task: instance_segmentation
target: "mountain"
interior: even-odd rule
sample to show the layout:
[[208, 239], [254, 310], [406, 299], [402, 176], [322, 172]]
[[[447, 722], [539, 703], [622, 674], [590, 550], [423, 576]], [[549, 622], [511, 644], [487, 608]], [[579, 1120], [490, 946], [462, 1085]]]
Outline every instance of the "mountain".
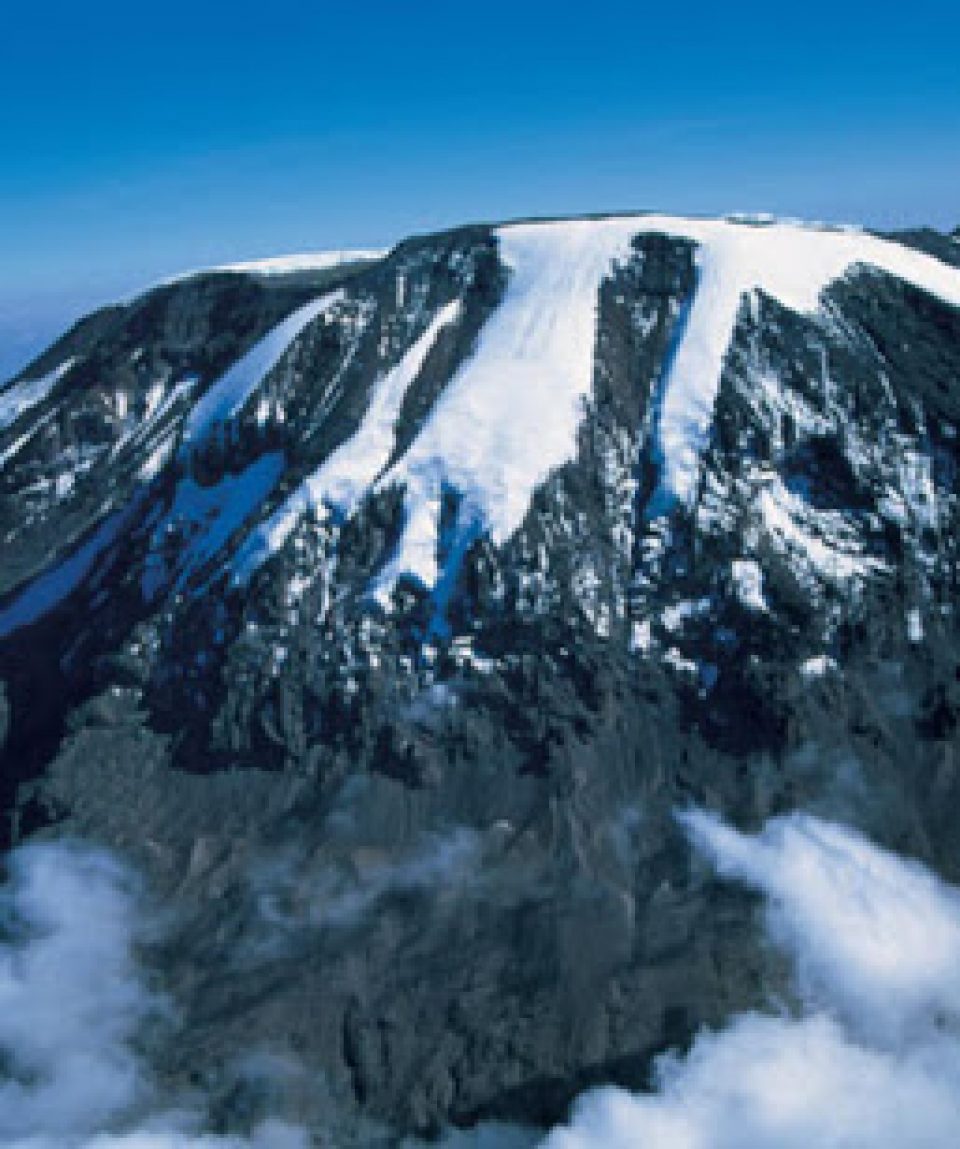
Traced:
[[[244, 1129], [269, 1112], [335, 1132], [335, 1144], [370, 1143], [372, 1128], [420, 1134], [494, 1118], [548, 1125], [590, 1083], [645, 1084], [653, 1054], [785, 989], [783, 965], [758, 935], [756, 896], [721, 885], [692, 854], [676, 812], [708, 806], [745, 829], [793, 809], [840, 820], [960, 881], [960, 636], [957, 614], [960, 470], [960, 268], [956, 238], [925, 230], [894, 236], [751, 217], [711, 220], [639, 215], [469, 226], [371, 251], [198, 272], [85, 318], [0, 392], [0, 729], [5, 846], [36, 836], [92, 839], [140, 868], [167, 925], [142, 959], [176, 1005], [177, 1023], [152, 1035], [151, 1064], [171, 1098], [202, 1083], [217, 1128]], [[297, 1063], [300, 1083], [278, 1094], [237, 1077], [236, 1052], [253, 1046]]]

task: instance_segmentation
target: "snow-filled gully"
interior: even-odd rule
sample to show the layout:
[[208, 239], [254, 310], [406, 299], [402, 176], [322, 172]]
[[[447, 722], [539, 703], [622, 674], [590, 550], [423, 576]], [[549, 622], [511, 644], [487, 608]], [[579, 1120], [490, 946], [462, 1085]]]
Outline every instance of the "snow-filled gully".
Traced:
[[[578, 428], [592, 388], [599, 287], [618, 261], [630, 259], [634, 236], [659, 233], [692, 241], [697, 247], [698, 280], [659, 390], [653, 449], [661, 471], [653, 505], [662, 508], [692, 500], [727, 352], [744, 295], [759, 289], [800, 314], [816, 312], [823, 289], [858, 265], [874, 267], [960, 308], [960, 272], [927, 255], [858, 231], [798, 225], [653, 216], [505, 225], [496, 234], [509, 279], [504, 299], [479, 334], [475, 351], [449, 382], [407, 452], [384, 473], [395, 443], [395, 425], [404, 397], [417, 378], [442, 328], [459, 321], [460, 303], [443, 308], [397, 366], [379, 379], [360, 427], [275, 513], [252, 528], [232, 567], [238, 584], [282, 545], [306, 509], [327, 507], [349, 517], [369, 491], [396, 487], [403, 491], [405, 520], [397, 548], [373, 590], [384, 601], [401, 573], [411, 575], [431, 590], [446, 585], [452, 572], [438, 570], [439, 516], [444, 489], [459, 493], [458, 539], [462, 542], [486, 531], [500, 545], [520, 526], [536, 488], [558, 467], [575, 457]], [[336, 290], [315, 300], [286, 318], [206, 391], [187, 418], [181, 453], [186, 454], [232, 419], [309, 323], [334, 309], [344, 295]]]
[[763, 224], [646, 215], [641, 217], [504, 226], [497, 233], [502, 259], [511, 272], [505, 300], [481, 333], [475, 353], [449, 384], [409, 451], [380, 481], [381, 488], [395, 483], [405, 490], [405, 526], [397, 551], [378, 581], [377, 596], [384, 600], [398, 577], [405, 572], [432, 589], [442, 577], [436, 562], [441, 496], [445, 486], [461, 493], [461, 517], [489, 531], [495, 544], [504, 542], [520, 525], [537, 486], [556, 468], [575, 457], [577, 428], [591, 390], [599, 286], [616, 261], [629, 258], [634, 236], [665, 233], [697, 244], [698, 281], [660, 391], [654, 448], [662, 471], [653, 503], [661, 508], [693, 499], [702, 452], [710, 429], [724, 361], [744, 295], [759, 289], [799, 314], [816, 312], [822, 291], [857, 265], [868, 265], [909, 282], [955, 306], [960, 306], [960, 272], [926, 255], [858, 231], [809, 227], [788, 223]]

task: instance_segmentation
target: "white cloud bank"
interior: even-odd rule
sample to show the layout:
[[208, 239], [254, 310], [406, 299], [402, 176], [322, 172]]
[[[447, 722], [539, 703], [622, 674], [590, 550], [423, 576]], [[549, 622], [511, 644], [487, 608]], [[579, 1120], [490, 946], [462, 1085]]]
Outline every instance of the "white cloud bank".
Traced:
[[2, 897], [2, 918], [11, 939], [0, 946], [0, 1050], [11, 1071], [0, 1084], [0, 1139], [4, 1142], [41, 1131], [52, 1136], [93, 1128], [136, 1101], [141, 1088], [140, 1073], [127, 1043], [154, 1003], [136, 978], [132, 955], [134, 890], [129, 876], [105, 855], [67, 845], [28, 846], [10, 856], [10, 879]]
[[104, 852], [71, 843], [40, 843], [19, 848], [7, 857], [8, 880], [0, 892], [0, 1144], [6, 1149], [304, 1149], [306, 1135], [282, 1123], [268, 1120], [249, 1139], [208, 1136], [195, 1132], [197, 1118], [187, 1110], [135, 1118], [151, 1111], [151, 1081], [133, 1046], [139, 1027], [164, 1004], [145, 985], [135, 959], [135, 946], [140, 929], [138, 884], [128, 870]]
[[638, 1096], [610, 1087], [581, 1098], [569, 1125], [551, 1132], [542, 1149], [840, 1149], [952, 1149], [960, 1143], [960, 894], [924, 868], [880, 849], [854, 831], [801, 815], [771, 821], [758, 836], [743, 835], [708, 814], [690, 813], [681, 819], [691, 838], [722, 876], [745, 883], [765, 896], [769, 935], [793, 960], [802, 1010], [795, 1016], [742, 1015], [718, 1033], [701, 1032], [687, 1056], [667, 1055], [658, 1062], [655, 1093]]
[[[921, 866], [883, 851], [852, 830], [800, 815], [771, 821], [758, 836], [741, 834], [710, 815], [692, 812], [681, 819], [694, 844], [724, 878], [744, 883], [765, 896], [767, 931], [793, 960], [800, 1006], [794, 1013], [741, 1015], [720, 1031], [700, 1033], [688, 1054], [661, 1057], [650, 1095], [603, 1088], [581, 1097], [569, 1124], [548, 1134], [540, 1149], [897, 1149], [953, 1149], [960, 1141], [960, 893]], [[278, 1121], [266, 1121], [247, 1138], [204, 1134], [201, 1117], [186, 1106], [174, 1112], [158, 1104], [147, 1069], [133, 1050], [140, 1027], [163, 1003], [146, 987], [134, 954], [140, 927], [138, 885], [128, 872], [107, 854], [78, 845], [47, 843], [20, 848], [8, 858], [8, 881], [0, 892], [0, 1144], [6, 1149], [307, 1149], [307, 1133]], [[444, 1144], [496, 1148], [534, 1144], [531, 1133], [491, 1125], [451, 1135]]]

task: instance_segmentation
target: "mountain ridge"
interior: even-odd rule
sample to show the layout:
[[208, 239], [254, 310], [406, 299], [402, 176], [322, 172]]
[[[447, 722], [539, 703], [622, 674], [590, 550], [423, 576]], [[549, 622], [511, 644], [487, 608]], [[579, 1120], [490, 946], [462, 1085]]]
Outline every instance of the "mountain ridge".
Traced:
[[232, 1128], [263, 1102], [234, 1096], [229, 1057], [247, 1026], [327, 1083], [330, 1093], [289, 1102], [296, 1120], [375, 1119], [407, 1133], [496, 1116], [550, 1124], [586, 1082], [644, 1083], [652, 1053], [783, 989], [782, 969], [755, 936], [752, 897], [720, 888], [691, 858], [673, 811], [701, 804], [747, 827], [797, 807], [847, 821], [955, 879], [959, 654], [956, 611], [960, 452], [960, 272], [938, 253], [952, 240], [912, 233], [909, 247], [854, 230], [649, 215], [462, 228], [400, 242], [384, 259], [287, 274], [210, 273], [179, 280], [78, 326], [0, 395], [15, 416], [0, 432], [0, 737], [8, 842], [33, 834], [85, 836], [123, 852], [141, 867], [177, 922], [174, 939], [148, 955], [184, 1020], [157, 1056], [173, 1091], [202, 1071]]
[[[291, 276], [300, 271], [308, 273], [335, 269], [345, 256], [357, 256], [360, 263], [386, 258], [393, 248], [333, 250], [260, 257], [182, 271], [135, 291], [127, 297], [129, 302], [115, 301], [94, 309], [73, 322], [69, 327], [40, 353], [0, 384], [4, 388], [40, 371], [49, 354], [75, 331], [102, 315], [106, 315], [142, 300], [152, 293], [193, 278], [223, 274], [256, 275], [258, 267], [276, 266], [269, 273]], [[706, 213], [681, 217], [693, 220], [752, 220], [759, 224], [777, 222], [791, 222], [823, 230], [861, 232], [914, 247], [956, 267], [959, 257], [950, 244], [960, 237], [960, 227], [944, 232], [928, 227], [905, 227], [894, 230], [870, 229], [857, 224], [825, 221], [813, 222], [761, 212], [734, 212], [724, 216]], [[579, 220], [596, 220], [661, 216], [670, 214], [661, 209], [618, 210], [574, 215], [523, 215], [492, 222], [477, 221], [419, 233], [409, 239], [432, 239], [474, 227], [498, 228], [514, 225]], [[291, 261], [303, 262], [304, 266], [298, 269], [283, 267]], [[329, 269], [318, 265], [328, 261], [333, 265]]]

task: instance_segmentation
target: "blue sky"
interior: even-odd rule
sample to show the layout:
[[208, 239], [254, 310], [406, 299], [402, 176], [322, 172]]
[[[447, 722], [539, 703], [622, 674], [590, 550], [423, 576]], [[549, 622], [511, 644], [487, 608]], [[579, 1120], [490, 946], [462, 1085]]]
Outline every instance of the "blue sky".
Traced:
[[960, 224], [960, 5], [919, 0], [910, 4], [822, 2], [667, 5], [609, 0], [577, 4], [490, 0], [482, 5], [426, 3], [168, 0], [160, 4], [7, 0], [0, 33], [0, 363], [25, 354], [16, 340], [40, 340], [72, 314], [182, 268], [296, 250], [387, 244], [405, 234], [471, 219], [646, 207], [685, 212], [752, 210], [897, 226], [922, 221], [945, 227]]

